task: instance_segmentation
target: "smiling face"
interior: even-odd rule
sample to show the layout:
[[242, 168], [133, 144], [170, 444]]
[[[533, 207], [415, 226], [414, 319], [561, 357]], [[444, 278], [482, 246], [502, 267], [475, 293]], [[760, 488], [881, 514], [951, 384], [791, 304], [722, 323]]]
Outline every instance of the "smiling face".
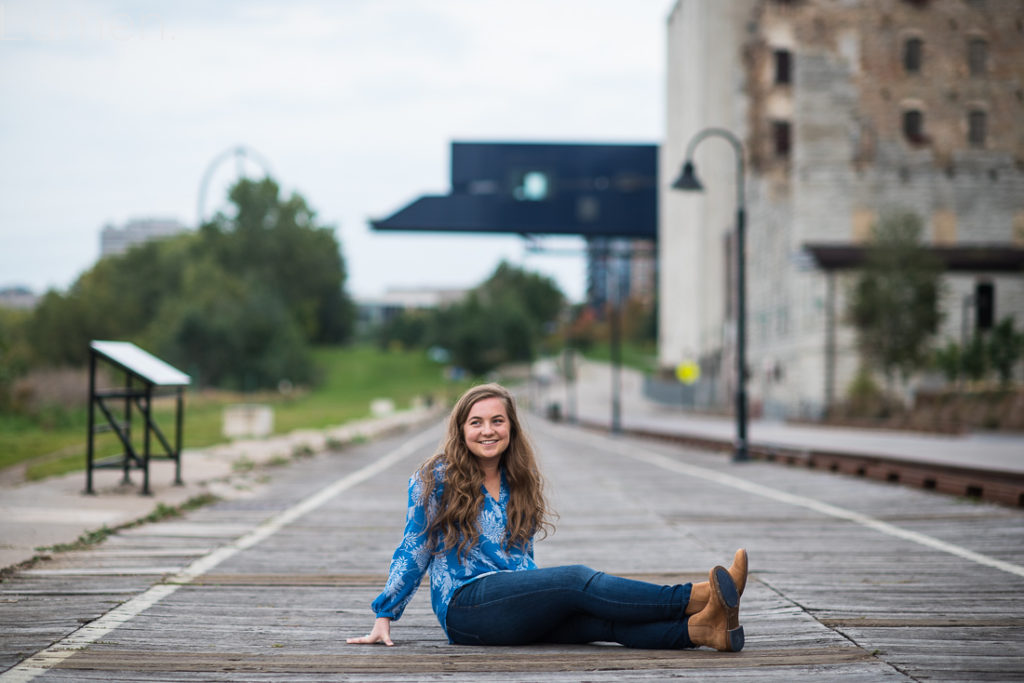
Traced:
[[496, 466], [510, 442], [510, 425], [504, 401], [496, 397], [481, 400], [472, 405], [467, 418], [463, 425], [463, 435], [467, 446], [471, 453], [479, 459], [483, 466]]

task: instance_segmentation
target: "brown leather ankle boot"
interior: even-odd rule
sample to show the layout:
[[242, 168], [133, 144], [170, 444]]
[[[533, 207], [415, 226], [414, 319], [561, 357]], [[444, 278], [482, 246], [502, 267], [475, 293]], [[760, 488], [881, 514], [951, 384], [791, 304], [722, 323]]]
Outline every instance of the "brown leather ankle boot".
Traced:
[[739, 596], [731, 576], [727, 570], [719, 565], [710, 571], [709, 579], [711, 596], [706, 607], [695, 615], [689, 617], [686, 624], [690, 641], [696, 646], [709, 646], [719, 651], [738, 652], [744, 647], [744, 629], [739, 623]]
[[[736, 551], [733, 562], [728, 571], [735, 585], [739, 596], [743, 595], [748, 573], [748, 559], [746, 550], [742, 548]], [[705, 582], [692, 583], [690, 599], [684, 611], [685, 616], [698, 613], [706, 606], [711, 593], [710, 582]]]
[[742, 548], [736, 551], [733, 562], [728, 571], [736, 587], [738, 595], [742, 596], [746, 585], [748, 570], [748, 558], [746, 550]]
[[692, 584], [690, 597], [684, 611], [684, 615], [692, 615], [698, 613], [706, 607], [711, 594], [710, 582], [704, 581]]

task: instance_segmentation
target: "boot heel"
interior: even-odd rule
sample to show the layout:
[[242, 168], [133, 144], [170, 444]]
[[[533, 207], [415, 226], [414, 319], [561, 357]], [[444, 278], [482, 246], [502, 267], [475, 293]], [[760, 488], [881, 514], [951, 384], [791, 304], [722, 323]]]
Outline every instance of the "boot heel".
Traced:
[[705, 608], [687, 619], [686, 625], [689, 639], [695, 646], [708, 646], [720, 651], [738, 652], [743, 648], [745, 640], [744, 630], [739, 621], [739, 596], [734, 582], [727, 570], [720, 566], [716, 566], [709, 573], [711, 595]]
[[727, 640], [729, 647], [729, 651], [733, 652], [737, 652], [741, 651], [745, 643], [745, 636], [743, 626], [739, 626], [738, 628], [727, 631]]

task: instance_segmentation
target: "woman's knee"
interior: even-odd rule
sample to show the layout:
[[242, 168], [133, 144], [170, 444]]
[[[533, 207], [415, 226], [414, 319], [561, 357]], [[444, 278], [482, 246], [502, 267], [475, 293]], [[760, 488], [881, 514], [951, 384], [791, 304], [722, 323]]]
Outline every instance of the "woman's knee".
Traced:
[[585, 565], [569, 565], [564, 568], [566, 575], [582, 588], [585, 588], [594, 578], [601, 573]]

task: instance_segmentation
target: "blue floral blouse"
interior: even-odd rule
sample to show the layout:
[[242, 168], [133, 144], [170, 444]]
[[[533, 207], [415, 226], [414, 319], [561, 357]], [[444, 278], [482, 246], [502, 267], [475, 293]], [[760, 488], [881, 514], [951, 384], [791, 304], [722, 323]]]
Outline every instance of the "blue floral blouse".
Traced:
[[444, 554], [435, 553], [443, 546], [439, 540], [430, 546], [426, 533], [427, 519], [438, 509], [443, 491], [444, 464], [439, 463], [435, 472], [436, 488], [425, 509], [422, 499], [423, 485], [416, 473], [409, 479], [408, 508], [404, 536], [393, 556], [385, 589], [370, 605], [378, 617], [388, 617], [397, 621], [415, 593], [425, 572], [429, 569], [432, 607], [447, 636], [446, 617], [449, 601], [460, 587], [482, 576], [500, 571], [515, 571], [535, 569], [532, 539], [526, 549], [505, 547], [506, 527], [506, 512], [510, 491], [502, 468], [500, 496], [496, 502], [484, 489], [484, 502], [477, 522], [480, 532], [479, 542], [463, 558], [459, 559], [457, 546]]

